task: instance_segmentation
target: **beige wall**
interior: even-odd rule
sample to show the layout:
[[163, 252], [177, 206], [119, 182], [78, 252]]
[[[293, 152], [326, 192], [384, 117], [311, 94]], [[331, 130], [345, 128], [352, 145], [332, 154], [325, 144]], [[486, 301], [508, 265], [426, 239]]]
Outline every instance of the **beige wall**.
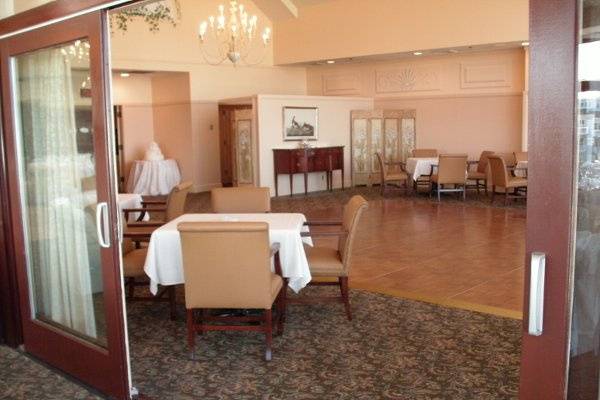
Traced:
[[[283, 142], [283, 114], [282, 110], [284, 106], [318, 107], [318, 141], [310, 143], [315, 146], [345, 146], [344, 152], [345, 170], [345, 187], [349, 187], [351, 183], [350, 163], [350, 111], [357, 109], [373, 109], [373, 99], [360, 98], [308, 96], [258, 95], [257, 104], [259, 135], [259, 177], [260, 185], [270, 187], [272, 195], [275, 195], [273, 169], [273, 148], [296, 148], [299, 142]], [[324, 174], [310, 174], [308, 186], [311, 191], [326, 190], [326, 184]], [[289, 177], [281, 175], [279, 179], [279, 195], [289, 194]], [[304, 189], [303, 179], [302, 175], [295, 175], [294, 180], [294, 193], [302, 193]], [[341, 175], [336, 171], [333, 182], [334, 187], [339, 187], [341, 183]]]
[[522, 49], [442, 56], [418, 57], [391, 62], [365, 63], [342, 65], [309, 67], [307, 74], [308, 93], [312, 95], [352, 95], [373, 97], [377, 108], [417, 109], [417, 147], [434, 147], [446, 152], [468, 152], [471, 158], [477, 158], [482, 150], [509, 152], [520, 150], [522, 145], [522, 106], [525, 74], [524, 53]]
[[522, 0], [349, 0], [335, 0], [299, 9], [299, 18], [279, 21], [274, 26], [274, 58], [277, 65], [341, 58], [405, 52], [493, 43], [518, 42], [528, 39], [528, 0]]

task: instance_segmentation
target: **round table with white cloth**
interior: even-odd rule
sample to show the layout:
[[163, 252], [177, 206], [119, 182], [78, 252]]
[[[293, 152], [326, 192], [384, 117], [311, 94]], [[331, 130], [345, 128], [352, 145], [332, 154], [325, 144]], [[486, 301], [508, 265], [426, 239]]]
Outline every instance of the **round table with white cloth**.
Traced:
[[127, 184], [127, 192], [131, 193], [135, 193], [143, 195], [168, 195], [172, 188], [181, 183], [181, 177], [177, 162], [173, 159], [159, 160], [154, 161], [138, 160], [134, 161], [131, 168]]

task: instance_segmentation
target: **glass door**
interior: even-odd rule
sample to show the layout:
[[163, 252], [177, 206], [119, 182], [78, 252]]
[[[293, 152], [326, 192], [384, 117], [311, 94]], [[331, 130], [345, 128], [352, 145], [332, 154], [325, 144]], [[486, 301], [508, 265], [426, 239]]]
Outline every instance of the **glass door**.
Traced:
[[108, 134], [104, 59], [103, 16], [96, 12], [0, 41], [4, 137], [4, 143], [16, 264], [22, 313], [23, 338], [26, 351], [112, 397], [121, 399], [128, 398], [129, 386], [119, 251], [118, 215], [114, 211], [115, 185]]

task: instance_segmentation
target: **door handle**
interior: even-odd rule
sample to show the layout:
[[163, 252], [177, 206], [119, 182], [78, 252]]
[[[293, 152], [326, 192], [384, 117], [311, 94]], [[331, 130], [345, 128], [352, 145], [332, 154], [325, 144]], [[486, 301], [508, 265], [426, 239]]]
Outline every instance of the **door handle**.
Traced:
[[96, 211], [96, 219], [97, 237], [99, 245], [104, 248], [110, 248], [110, 242], [109, 238], [105, 238], [103, 234], [108, 234], [109, 230], [108, 221], [108, 204], [105, 202], [101, 202], [97, 204]]
[[531, 255], [530, 291], [529, 302], [529, 314], [528, 333], [533, 336], [540, 336], [543, 331], [544, 292], [545, 278], [545, 263], [546, 257], [545, 253], [537, 252], [533, 252]]

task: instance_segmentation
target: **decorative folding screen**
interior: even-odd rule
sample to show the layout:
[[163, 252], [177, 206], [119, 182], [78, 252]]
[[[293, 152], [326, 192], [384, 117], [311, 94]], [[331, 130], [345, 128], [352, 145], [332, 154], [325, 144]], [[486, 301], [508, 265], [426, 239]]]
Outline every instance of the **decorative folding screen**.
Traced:
[[406, 161], [415, 146], [416, 136], [415, 110], [356, 110], [351, 112], [352, 129], [352, 167], [353, 185], [369, 185], [380, 182], [379, 167], [375, 153], [379, 152], [383, 154], [385, 162]]
[[235, 165], [234, 182], [237, 185], [253, 185], [253, 167], [252, 118], [252, 109], [235, 109], [233, 118], [234, 146], [234, 161]]

